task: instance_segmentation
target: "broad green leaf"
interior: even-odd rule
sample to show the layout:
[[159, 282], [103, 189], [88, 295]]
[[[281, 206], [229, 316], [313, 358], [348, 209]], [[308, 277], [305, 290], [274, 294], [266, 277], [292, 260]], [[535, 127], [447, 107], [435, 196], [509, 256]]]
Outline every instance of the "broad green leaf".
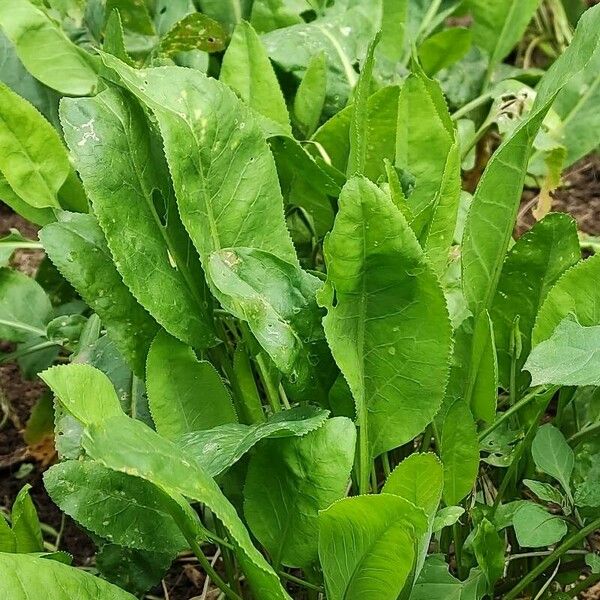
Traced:
[[219, 425], [236, 422], [237, 418], [230, 395], [217, 371], [209, 361], [198, 361], [192, 348], [174, 338], [162, 329], [157, 335], [152, 345], [148, 356], [146, 380], [149, 406], [157, 432], [164, 437], [171, 439], [196, 431], [210, 429]]
[[116, 72], [124, 85], [152, 109], [158, 120], [175, 188], [181, 217], [203, 261], [207, 260], [210, 253], [223, 248], [242, 246], [271, 252], [282, 259], [295, 264], [298, 260], [283, 218], [283, 206], [275, 165], [256, 119], [226, 86], [193, 70], [175, 67], [166, 67], [141, 71], [131, 69], [111, 56], [104, 56], [105, 64]]
[[[385, 174], [384, 159], [394, 161], [396, 140], [396, 127], [398, 115], [398, 98], [399, 90], [398, 86], [388, 86], [372, 94], [367, 101], [366, 132], [367, 137], [364, 175], [376, 182]], [[350, 105], [339, 112], [325, 123], [317, 130], [312, 139], [318, 144], [317, 148], [322, 148], [333, 166], [341, 172], [346, 172], [350, 150], [350, 128], [354, 107]]]
[[559, 325], [568, 315], [572, 315], [581, 326], [592, 327], [600, 324], [600, 288], [595, 283], [600, 275], [600, 255], [595, 255], [580, 262], [565, 272], [550, 290], [539, 310], [532, 333], [532, 347], [534, 348], [542, 342], [548, 340]]
[[469, 211], [464, 231], [462, 245], [462, 263], [463, 293], [471, 311], [476, 315], [491, 307], [500, 276], [505, 255], [508, 248], [517, 214], [532, 144], [550, 106], [548, 101], [544, 106], [533, 112], [507, 137], [491, 158], [476, 189]]
[[306, 137], [310, 137], [318, 127], [326, 96], [327, 76], [327, 59], [325, 54], [322, 50], [321, 52], [312, 56], [308, 64], [306, 71], [298, 87], [293, 103], [295, 121], [302, 134]]
[[42, 533], [39, 519], [34, 505], [29, 493], [32, 485], [26, 484], [19, 492], [13, 504], [11, 512], [12, 530], [16, 544], [16, 552], [21, 553], [27, 553], [42, 552], [44, 549]]
[[319, 514], [319, 556], [324, 575], [328, 600], [359, 600], [367, 598], [377, 598], [383, 600], [396, 600], [407, 582], [414, 567], [416, 538], [426, 531], [426, 518], [422, 511], [404, 499], [390, 494], [380, 494], [353, 497], [338, 501]]
[[442, 530], [443, 528], [451, 526], [455, 524], [465, 512], [465, 509], [461, 506], [447, 506], [442, 508], [437, 512], [433, 521], [433, 525], [432, 530], [434, 534]]
[[111, 469], [146, 479], [176, 499], [185, 496], [191, 500], [205, 504], [223, 524], [234, 546], [240, 565], [257, 600], [290, 600], [274, 571], [252, 544], [250, 537], [234, 508], [223, 494], [215, 482], [194, 459], [182, 453], [179, 448], [140, 422], [124, 416], [110, 419], [87, 430], [84, 441], [86, 452], [93, 458]]
[[495, 526], [485, 517], [478, 525], [472, 540], [472, 547], [479, 566], [488, 584], [488, 592], [492, 591], [496, 582], [501, 578], [504, 572], [506, 545], [504, 539], [498, 532]]
[[353, 393], [359, 420], [368, 423], [369, 448], [373, 456], [406, 443], [424, 429], [440, 407], [446, 384], [450, 351], [450, 325], [442, 290], [411, 230], [399, 211], [386, 194], [365, 178], [353, 178], [345, 185], [339, 200], [339, 210], [334, 227], [325, 243], [325, 257], [328, 270], [327, 282], [319, 295], [319, 301], [328, 311], [323, 323], [332, 352]]
[[178, 218], [164, 158], [152, 137], [142, 109], [131, 99], [111, 88], [93, 98], [79, 99], [66, 99], [61, 102], [61, 117], [66, 139], [119, 272], [137, 300], [169, 333], [191, 345], [205, 347], [213, 342], [212, 324], [202, 285], [202, 275]]
[[416, 564], [413, 577], [417, 577], [423, 567], [429, 546], [435, 514], [441, 500], [444, 483], [444, 472], [442, 464], [432, 452], [424, 454], [413, 454], [401, 462], [388, 477], [381, 491], [385, 493], [392, 494], [404, 498], [423, 510], [427, 518], [428, 526], [426, 532], [418, 541]]
[[473, 42], [488, 53], [490, 73], [510, 52], [521, 38], [528, 24], [540, 3], [540, 0], [497, 0], [491, 3], [480, 0], [469, 0], [469, 5], [474, 18], [473, 33]]
[[106, 4], [105, 15], [110, 16], [115, 9], [119, 11], [124, 28], [134, 33], [146, 36], [152, 36], [156, 34], [155, 28], [149, 13], [148, 3], [138, 0], [106, 0]]
[[0, 340], [21, 342], [32, 336], [44, 337], [46, 324], [50, 318], [52, 307], [49, 299], [42, 287], [34, 280], [19, 272], [5, 268], [0, 268]]
[[551, 337], [537, 345], [532, 351], [523, 368], [530, 372], [532, 379], [531, 385], [552, 384], [556, 385], [573, 386], [600, 385], [600, 326], [586, 327], [582, 326], [569, 315], [557, 327]]
[[204, 14], [195, 12], [185, 16], [180, 20], [162, 37], [159, 47], [159, 53], [171, 57], [180, 52], [187, 52], [193, 50], [201, 50], [207, 52], [216, 52], [221, 50], [225, 47], [226, 33], [220, 24]]
[[295, 25], [272, 31], [261, 37], [271, 59], [284, 70], [290, 72], [301, 80], [312, 57], [321, 52], [325, 52], [328, 67], [325, 112], [330, 115], [336, 113], [345, 106], [358, 79], [354, 64], [365, 55], [367, 47], [379, 27], [378, 19], [376, 14], [380, 9], [378, 1], [374, 6], [362, 6], [358, 3], [350, 7], [340, 4], [331, 8], [325, 15], [310, 22]]
[[0, 553], [0, 571], [4, 574], [0, 581], [0, 595], [11, 600], [31, 600], [36, 597], [40, 599], [40, 590], [44, 590], [44, 600], [65, 600], [65, 598], [77, 598], [77, 600], [135, 600], [134, 596], [99, 578], [79, 569], [65, 565], [57, 561], [25, 555]]
[[223, 59], [219, 79], [230, 87], [253, 109], [282, 128], [283, 133], [291, 133], [289, 117], [285, 101], [274, 71], [260, 38], [249, 23], [242, 21], [236, 28]]
[[472, 570], [467, 580], [463, 582], [451, 575], [443, 555], [435, 554], [428, 557], [420, 576], [415, 585], [410, 596], [410, 600], [481, 600], [485, 592], [485, 582], [482, 572], [476, 569]]
[[541, 471], [555, 478], [561, 485], [567, 494], [570, 495], [570, 481], [574, 466], [574, 456], [573, 451], [567, 443], [562, 433], [557, 428], [550, 424], [545, 424], [539, 428], [533, 441], [531, 450], [533, 458], [537, 468]]
[[297, 24], [304, 23], [300, 13], [310, 10], [311, 6], [308, 0], [254, 0], [252, 4], [252, 9], [250, 21], [252, 25], [258, 33], [264, 33]]
[[458, 27], [453, 27], [439, 32], [426, 39], [418, 48], [418, 56], [424, 71], [428, 76], [432, 76], [442, 69], [446, 68], [453, 64], [465, 56], [471, 46], [472, 38], [472, 33], [470, 29]]
[[15, 251], [21, 249], [40, 249], [42, 245], [38, 242], [25, 237], [16, 229], [10, 228], [9, 233], [0, 239], [0, 267], [4, 267], [8, 266], [10, 259]]
[[15, 535], [8, 523], [6, 517], [2, 514], [0, 514], [0, 553], [16, 553], [17, 544]]
[[73, 364], [54, 366], [39, 375], [50, 388], [67, 412], [85, 425], [100, 423], [110, 417], [124, 415], [113, 385], [106, 375], [97, 369], [89, 365], [72, 363]]
[[33, 207], [22, 199], [15, 193], [1, 173], [0, 174], [0, 199], [16, 213], [20, 215], [27, 220], [37, 225], [44, 225], [55, 220], [54, 210], [48, 207], [40, 209]]
[[43, 11], [28, 0], [13, 0], [0, 3], [0, 27], [14, 46], [18, 56], [28, 71], [37, 79], [47, 86], [67, 95], [83, 95], [94, 93], [98, 85], [97, 69], [98, 63], [97, 59], [72, 42], [54, 21], [49, 18]]
[[[516, 373], [520, 372], [531, 349], [531, 336], [535, 319], [539, 309], [551, 288], [564, 271], [571, 267], [579, 260], [580, 251], [575, 220], [565, 214], [556, 213], [548, 215], [520, 237], [508, 253], [504, 263], [490, 313], [493, 321], [495, 341], [497, 352], [500, 384], [507, 390], [510, 379], [511, 357], [511, 333], [517, 316], [522, 348], [521, 355], [516, 358]], [[518, 381], [523, 381], [525, 374], [518, 374]]]
[[90, 531], [114, 543], [126, 547], [158, 552], [175, 553], [187, 547], [186, 542], [173, 519], [169, 505], [173, 501], [163, 492], [143, 479], [108, 469], [93, 461], [66, 461], [50, 468], [44, 475], [44, 484], [50, 496], [60, 509]]
[[521, 547], [537, 548], [544, 547], [554, 544], [562, 539], [566, 534], [568, 529], [567, 524], [563, 519], [551, 514], [544, 508], [536, 504], [530, 502], [526, 502], [517, 510], [513, 518], [513, 525], [518, 542]]
[[444, 419], [441, 434], [441, 444], [440, 455], [444, 468], [444, 500], [448, 505], [457, 504], [472, 490], [479, 468], [479, 447], [476, 426], [468, 406], [459, 398], [450, 407]]
[[22, 199], [35, 208], [60, 207], [57, 196], [69, 173], [70, 167], [68, 156], [57, 132], [36, 108], [0, 82], [0, 141], [3, 151], [0, 155], [0, 171], [14, 192]]
[[377, 53], [377, 58], [380, 63], [384, 61], [388, 63], [393, 71], [398, 63], [402, 60], [405, 49], [405, 42], [409, 41], [405, 37], [407, 22], [409, 14], [410, 6], [409, 0], [383, 0], [383, 14], [381, 24], [381, 41]]
[[71, 283], [81, 296], [98, 315], [112, 340], [138, 376], [142, 376], [145, 370], [145, 362], [150, 344], [156, 333], [158, 326], [154, 320], [138, 302], [124, 283], [114, 264], [104, 236], [94, 216], [64, 212], [59, 215], [59, 221], [47, 225], [39, 233], [45, 251], [61, 274]]
[[321, 324], [321, 312], [316, 303], [315, 294], [323, 285], [321, 280], [295, 265], [283, 261], [274, 255], [250, 248], [232, 248], [221, 250], [210, 255], [206, 271], [221, 305], [235, 316], [247, 322], [255, 337], [281, 371], [295, 384], [301, 388], [315, 387], [319, 382], [315, 372], [316, 362], [319, 358], [317, 346], [324, 336]]
[[250, 459], [244, 490], [244, 515], [253, 534], [267, 550], [275, 565], [284, 564], [291, 567], [308, 567], [318, 559], [318, 513], [345, 496], [354, 458], [356, 438], [356, 430], [353, 422], [343, 416], [328, 420], [321, 428], [302, 437], [292, 437], [265, 440], [256, 449]]
[[203, 431], [199, 431], [185, 435], [175, 441], [184, 454], [193, 457], [210, 476], [215, 477], [233, 465], [258, 442], [266, 438], [279, 438], [297, 436], [301, 437], [319, 429], [326, 421], [329, 411], [306, 405], [276, 413], [266, 422], [253, 425], [230, 424]]

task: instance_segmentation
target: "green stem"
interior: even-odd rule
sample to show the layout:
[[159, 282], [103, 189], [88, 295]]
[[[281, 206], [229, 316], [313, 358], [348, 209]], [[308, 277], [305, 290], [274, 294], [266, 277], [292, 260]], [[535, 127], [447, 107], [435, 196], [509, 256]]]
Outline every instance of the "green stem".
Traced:
[[261, 379], [270, 406], [274, 413], [281, 412], [281, 405], [278, 391], [272, 380], [268, 366], [262, 353], [259, 353], [256, 357], [256, 362], [258, 366]]
[[541, 575], [543, 574], [545, 570], [564, 555], [568, 550], [585, 539], [590, 534], [600, 528], [600, 518], [598, 518], [579, 531], [568, 538], [549, 555], [528, 573], [508, 594], [504, 596], [504, 600], [514, 600], [518, 595]]
[[593, 573], [588, 577], [580, 582], [575, 586], [566, 592], [567, 596], [573, 598], [577, 596], [582, 592], [586, 590], [600, 580], [600, 573]]
[[558, 385], [548, 388], [541, 386], [534, 389], [520, 400], [503, 413], [487, 428], [479, 435], [479, 442], [481, 442], [485, 439], [503, 423], [508, 419], [541, 395], [548, 393], [553, 394], [558, 389]]
[[571, 444], [578, 443], [584, 438], [599, 431], [600, 429], [600, 421], [593, 424], [579, 431], [569, 438], [568, 441]]
[[464, 570], [462, 562], [462, 550], [463, 544], [461, 527], [458, 522], [453, 524], [452, 528], [454, 541], [454, 547], [457, 572], [459, 579], [464, 579]]
[[0, 364], [2, 364], [21, 357], [29, 355], [40, 350], [61, 345], [60, 343], [52, 341], [46, 341], [35, 345], [22, 348], [15, 351], [11, 353], [6, 354], [0, 357]]
[[491, 95], [488, 91], [463, 106], [452, 114], [450, 118], [454, 121], [457, 121], [468, 114], [472, 111], [488, 102], [491, 98]]
[[284, 571], [278, 571], [278, 575], [282, 578], [297, 584], [306, 588], [307, 589], [319, 592], [324, 594], [324, 589], [320, 586], [314, 584], [290, 574]]
[[0, 325], [4, 325], [13, 329], [16, 329], [37, 335], [41, 337], [46, 337], [46, 331], [42, 329], [19, 322], [4, 319], [0, 319]]
[[359, 463], [358, 467], [359, 487], [359, 494], [368, 494], [370, 490], [369, 481], [371, 470], [371, 460], [369, 448], [368, 431], [368, 414], [365, 406], [360, 408], [358, 418], [358, 453]]
[[265, 415], [261, 400], [257, 388], [250, 360], [244, 347], [239, 343], [235, 350], [233, 360], [233, 378], [232, 382], [235, 393], [234, 397], [237, 411], [242, 423], [249, 424], [261, 423], [265, 421]]

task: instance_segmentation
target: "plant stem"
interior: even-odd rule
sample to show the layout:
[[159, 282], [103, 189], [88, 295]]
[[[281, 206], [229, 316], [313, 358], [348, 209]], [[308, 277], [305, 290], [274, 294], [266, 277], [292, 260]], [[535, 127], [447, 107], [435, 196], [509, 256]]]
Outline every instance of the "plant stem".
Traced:
[[586, 590], [600, 580], [600, 573], [593, 573], [588, 577], [580, 582], [575, 586], [566, 592], [567, 596], [572, 597], [572, 598], [578, 596], [582, 592]]
[[600, 429], [600, 421], [593, 424], [579, 431], [569, 438], [568, 441], [571, 444], [578, 443], [582, 439], [590, 435], [599, 431]]
[[564, 555], [571, 548], [586, 538], [586, 536], [600, 528], [600, 518], [598, 518], [579, 531], [568, 538], [549, 555], [528, 573], [508, 594], [504, 596], [504, 600], [513, 600], [529, 585], [533, 582], [550, 566]]
[[62, 344], [52, 341], [46, 341], [35, 345], [22, 348], [11, 353], [6, 354], [0, 358], [0, 364], [6, 363], [6, 362], [29, 355], [40, 350], [52, 347], [58, 347]]
[[359, 494], [368, 494], [370, 490], [369, 481], [371, 470], [371, 460], [369, 448], [368, 431], [368, 414], [365, 406], [360, 408], [358, 418], [358, 459], [359, 457], [358, 474]]
[[451, 117], [452, 121], [457, 121], [472, 111], [488, 102], [491, 98], [491, 95], [488, 91], [463, 106], [452, 114]]
[[534, 389], [520, 400], [503, 413], [487, 428], [479, 435], [479, 442], [481, 442], [485, 439], [503, 423], [508, 419], [530, 403], [538, 397], [549, 393], [552, 395], [558, 388], [558, 386], [553, 386], [548, 388], [541, 386]]
[[282, 578], [297, 584], [306, 588], [307, 589], [316, 591], [324, 594], [324, 590], [322, 587], [297, 577], [288, 573], [284, 571], [278, 571], [278, 575]]
[[463, 547], [462, 532], [459, 523], [454, 523], [452, 527], [454, 542], [454, 548], [457, 572], [459, 579], [463, 579], [464, 577], [462, 561], [462, 545]]
[[269, 369], [263, 355], [260, 352], [256, 357], [256, 362], [258, 366], [260, 375], [269, 404], [274, 413], [281, 412], [281, 407], [278, 390], [273, 383]]
[[207, 575], [224, 594], [230, 600], [243, 600], [238, 594], [234, 592], [220, 576], [213, 567], [202, 551], [196, 540], [188, 539], [191, 548], [198, 560], [201, 566]]

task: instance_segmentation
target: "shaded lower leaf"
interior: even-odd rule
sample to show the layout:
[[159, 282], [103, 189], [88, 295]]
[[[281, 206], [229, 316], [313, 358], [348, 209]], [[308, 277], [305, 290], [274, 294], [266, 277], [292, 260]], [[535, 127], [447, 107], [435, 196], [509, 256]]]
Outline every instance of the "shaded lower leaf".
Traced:
[[484, 575], [488, 585], [488, 591], [493, 590], [495, 584], [502, 576], [504, 572], [506, 545], [504, 540], [498, 532], [495, 527], [488, 519], [484, 518], [478, 525], [472, 540], [472, 547], [479, 566]]
[[513, 518], [513, 525], [518, 542], [521, 547], [527, 547], [534, 548], [545, 547], [554, 544], [562, 539], [566, 534], [568, 529], [567, 524], [562, 518], [551, 514], [544, 508], [531, 502], [527, 502], [520, 506]]

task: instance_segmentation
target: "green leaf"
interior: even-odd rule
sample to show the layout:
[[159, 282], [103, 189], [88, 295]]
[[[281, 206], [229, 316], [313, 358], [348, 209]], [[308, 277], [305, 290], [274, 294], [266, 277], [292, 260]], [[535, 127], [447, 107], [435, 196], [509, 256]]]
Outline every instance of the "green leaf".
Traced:
[[284, 70], [290, 72], [299, 79], [304, 75], [312, 57], [321, 52], [325, 52], [328, 67], [327, 82], [327, 95], [325, 111], [328, 115], [334, 114], [345, 106], [352, 90], [358, 81], [358, 75], [354, 68], [354, 64], [365, 55], [368, 44], [375, 34], [379, 26], [376, 14], [380, 7], [369, 7], [355, 3], [351, 8], [341, 4], [330, 9], [327, 14], [308, 23], [299, 24], [272, 31], [261, 37], [271, 59]]
[[13, 504], [11, 512], [12, 528], [16, 544], [16, 552], [21, 553], [31, 553], [44, 551], [44, 546], [40, 523], [37, 512], [29, 494], [32, 485], [26, 484], [19, 492]]
[[9, 525], [6, 518], [3, 514], [0, 514], [0, 553], [16, 553], [17, 544], [16, 537]]
[[451, 526], [455, 524], [465, 512], [465, 509], [461, 506], [447, 506], [440, 509], [435, 516], [432, 529], [433, 533], [436, 533], [442, 530], [443, 528]]
[[565, 504], [565, 499], [561, 492], [551, 485], [547, 483], [526, 479], [522, 481], [539, 499], [562, 506]]
[[217, 371], [209, 361], [198, 361], [192, 348], [174, 338], [162, 329], [157, 335], [150, 349], [148, 357], [146, 382], [150, 410], [158, 433], [164, 437], [171, 439], [195, 431], [209, 429], [223, 424], [236, 422], [237, 418], [230, 395]]
[[243, 20], [249, 18], [252, 5], [252, 0], [199, 0], [200, 7], [202, 12], [225, 25], [229, 31], [233, 30], [234, 26]]
[[252, 9], [250, 22], [257, 32], [264, 33], [292, 25], [303, 23], [300, 13], [310, 10], [311, 6], [307, 0], [254, 0], [252, 4]]
[[219, 79], [230, 87], [252, 108], [282, 129], [283, 133], [291, 133], [289, 117], [284, 97], [267, 54], [259, 37], [249, 23], [242, 21], [236, 27], [230, 43], [223, 58]]
[[44, 484], [52, 500], [67, 514], [93, 533], [121, 546], [163, 553], [177, 553], [188, 546], [171, 515], [173, 509], [168, 506], [173, 501], [163, 492], [143, 479], [108, 469], [93, 461], [66, 461], [50, 468], [44, 475]]
[[145, 363], [148, 350], [158, 328], [156, 322], [136, 300], [124, 283], [114, 264], [104, 236], [94, 216], [64, 212], [59, 215], [59, 221], [47, 225], [39, 233], [45, 251], [59, 271], [74, 287], [91, 308], [98, 314], [110, 337], [138, 376], [142, 376], [145, 370]]
[[170, 67], [140, 71], [131, 69], [111, 56], [104, 56], [105, 64], [116, 72], [124, 85], [150, 107], [158, 119], [183, 221], [203, 261], [207, 260], [211, 252], [225, 248], [242, 246], [271, 252], [283, 260], [297, 264], [296, 254], [284, 221], [282, 200], [275, 165], [256, 119], [226, 86], [194, 70]]
[[323, 109], [326, 97], [327, 75], [327, 59], [325, 53], [322, 51], [312, 56], [308, 64], [306, 71], [299, 85], [293, 103], [294, 115], [297, 125], [304, 136], [308, 138], [314, 133], [318, 126]]
[[549, 339], [537, 345], [530, 354], [523, 368], [531, 373], [532, 381], [531, 385], [549, 384], [571, 386], [600, 385], [600, 326], [584, 327], [568, 315], [557, 327]]
[[117, 57], [128, 64], [134, 66], [134, 62], [128, 53], [125, 41], [125, 35], [119, 11], [114, 8], [109, 16], [105, 27], [103, 45], [103, 50]]
[[8, 266], [10, 259], [15, 251], [21, 249], [38, 249], [41, 247], [40, 243], [25, 237], [16, 229], [10, 227], [9, 233], [0, 239], [0, 267], [4, 267]]
[[12, 189], [0, 171], [0, 197], [3, 203], [7, 205], [16, 213], [20, 215], [27, 220], [37, 225], [44, 225], [55, 220], [54, 210], [50, 208], [43, 208], [41, 209], [33, 207], [18, 196]]
[[106, 5], [105, 14], [110, 17], [115, 9], [119, 12], [124, 28], [130, 31], [143, 36], [152, 36], [156, 34], [155, 28], [149, 13], [148, 7], [146, 2], [142, 0], [106, 0]]
[[597, 554], [591, 553], [585, 554], [585, 560], [586, 564], [590, 567], [592, 573], [596, 574], [600, 573], [600, 558]]
[[111, 88], [93, 98], [79, 99], [66, 99], [61, 102], [61, 115], [66, 139], [119, 272], [137, 300], [170, 333], [185, 342], [200, 347], [210, 345], [214, 339], [210, 314], [204, 294], [200, 267], [196, 262], [188, 240], [179, 221], [164, 159], [151, 134], [143, 112], [132, 99]]
[[549, 514], [546, 509], [536, 504], [530, 502], [526, 502], [517, 510], [513, 518], [513, 525], [518, 542], [521, 547], [527, 547], [534, 548], [545, 547], [554, 544], [562, 539], [566, 535], [568, 528], [566, 523], [562, 518]]
[[472, 30], [459, 27], [453, 27], [439, 32], [426, 39], [418, 48], [418, 57], [424, 71], [428, 76], [433, 76], [439, 71], [450, 66], [465, 56], [470, 48], [472, 40]]
[[29, 600], [39, 596], [40, 590], [44, 590], [44, 600], [65, 600], [65, 596], [82, 600], [134, 600], [134, 596], [82, 570], [65, 565], [58, 561], [24, 555], [0, 553], [0, 570], [4, 574], [0, 581], [0, 594], [4, 597], [13, 600]]
[[473, 33], [474, 43], [486, 51], [489, 57], [489, 68], [490, 72], [506, 57], [521, 38], [528, 24], [540, 3], [540, 0], [499, 0], [491, 4], [482, 0], [469, 0], [469, 5], [474, 18]]
[[600, 289], [595, 283], [600, 274], [600, 255], [595, 255], [580, 262], [565, 272], [550, 290], [539, 310], [532, 333], [532, 347], [534, 348], [542, 342], [548, 340], [559, 325], [568, 315], [572, 315], [581, 326], [592, 327], [600, 324]]
[[200, 431], [185, 435], [175, 441], [184, 454], [193, 457], [210, 476], [215, 477], [233, 465], [256, 444], [263, 439], [271, 437], [276, 438], [296, 436], [303, 436], [318, 429], [326, 422], [329, 411], [306, 405], [276, 413], [266, 422], [253, 425], [231, 424], [214, 428], [210, 430]]
[[43, 11], [28, 0], [15, 0], [9, 3], [3, 2], [0, 6], [0, 26], [13, 45], [19, 58], [30, 73], [41, 82], [63, 94], [76, 96], [94, 93], [98, 85], [97, 70], [97, 59], [73, 43], [69, 39], [56, 23], [47, 16]]
[[45, 328], [52, 309], [49, 299], [41, 286], [34, 280], [19, 272], [4, 268], [0, 268], [0, 339], [7, 341], [23, 342], [31, 335], [45, 337]]
[[356, 432], [353, 422], [344, 417], [337, 417], [326, 421], [322, 427], [302, 437], [292, 437], [266, 440], [259, 445], [250, 459], [244, 490], [244, 515], [253, 534], [268, 551], [274, 565], [284, 564], [290, 567], [307, 568], [318, 559], [318, 513], [345, 496], [355, 454]]
[[172, 27], [163, 37], [159, 45], [159, 52], [163, 55], [171, 57], [180, 52], [185, 52], [193, 50], [199, 50], [207, 52], [217, 52], [224, 49], [227, 35], [223, 28], [220, 24], [204, 14], [195, 12], [185, 16], [176, 23]]
[[485, 517], [478, 525], [472, 540], [472, 547], [479, 566], [488, 584], [488, 592], [493, 590], [495, 584], [502, 576], [504, 572], [506, 547], [504, 539], [497, 531], [495, 526]]
[[[364, 175], [376, 182], [385, 175], [384, 159], [394, 161], [396, 140], [396, 125], [398, 117], [398, 98], [399, 90], [398, 86], [388, 86], [372, 94], [367, 101], [366, 128], [366, 152], [364, 166]], [[346, 172], [350, 150], [350, 127], [354, 110], [352, 105], [345, 108], [323, 124], [313, 136], [313, 140], [321, 146], [334, 167], [342, 172]]]
[[537, 468], [541, 471], [553, 477], [561, 484], [567, 495], [570, 495], [570, 481], [574, 466], [574, 456], [573, 451], [567, 443], [562, 433], [555, 427], [550, 424], [545, 424], [540, 427], [537, 432], [532, 444], [532, 455]]
[[57, 196], [70, 171], [68, 156], [57, 132], [35, 108], [5, 85], [0, 82], [0, 144], [5, 149], [0, 155], [0, 171], [14, 192], [22, 199], [35, 208], [60, 207]]
[[504, 263], [490, 313], [493, 321], [495, 341], [497, 352], [500, 384], [507, 390], [509, 386], [511, 362], [511, 335], [517, 315], [522, 349], [520, 356], [516, 357], [516, 369], [518, 380], [524, 384], [526, 375], [519, 374], [531, 349], [531, 336], [535, 319], [539, 309], [551, 288], [563, 273], [580, 259], [580, 251], [576, 223], [570, 216], [560, 213], [548, 215], [520, 237], [508, 253]]
[[210, 255], [206, 272], [212, 283], [216, 295], [223, 307], [239, 319], [246, 321], [255, 337], [281, 371], [298, 387], [314, 387], [316, 376], [314, 363], [318, 358], [316, 345], [324, 336], [321, 324], [321, 312], [316, 304], [315, 294], [322, 286], [322, 281], [293, 264], [283, 261], [274, 255], [250, 248], [232, 248], [221, 250]]
[[445, 416], [442, 427], [440, 456], [444, 467], [444, 500], [448, 505], [457, 504], [472, 490], [479, 469], [479, 446], [476, 427], [469, 409], [463, 400], [459, 399], [452, 404]]
[[422, 511], [402, 498], [388, 494], [380, 494], [348, 498], [335, 503], [319, 514], [319, 556], [325, 579], [328, 600], [356, 600], [368, 598], [377, 598], [383, 600], [396, 600], [407, 582], [414, 566], [416, 537], [423, 534], [426, 529], [426, 518]]
[[48, 385], [66, 411], [84, 425], [101, 422], [110, 417], [124, 415], [117, 395], [110, 379], [99, 370], [89, 365], [72, 363], [73, 364], [54, 366], [40, 374], [41, 379]]
[[183, 454], [179, 448], [153, 431], [142, 423], [123, 416], [110, 419], [87, 430], [84, 440], [84, 447], [89, 455], [109, 468], [145, 479], [176, 498], [183, 496], [206, 505], [223, 524], [233, 542], [240, 565], [257, 600], [289, 600], [274, 571], [252, 544], [250, 537], [234, 508], [223, 494], [214, 480], [209, 477], [196, 461]]
[[353, 178], [345, 185], [339, 200], [339, 210], [334, 227], [325, 243], [325, 255], [328, 271], [327, 281], [319, 296], [319, 301], [328, 311], [323, 323], [332, 352], [353, 393], [359, 420], [363, 417], [368, 424], [369, 447], [373, 457], [413, 439], [429, 423], [441, 405], [447, 380], [450, 348], [450, 325], [442, 291], [412, 232], [399, 211], [385, 193], [364, 178]]

